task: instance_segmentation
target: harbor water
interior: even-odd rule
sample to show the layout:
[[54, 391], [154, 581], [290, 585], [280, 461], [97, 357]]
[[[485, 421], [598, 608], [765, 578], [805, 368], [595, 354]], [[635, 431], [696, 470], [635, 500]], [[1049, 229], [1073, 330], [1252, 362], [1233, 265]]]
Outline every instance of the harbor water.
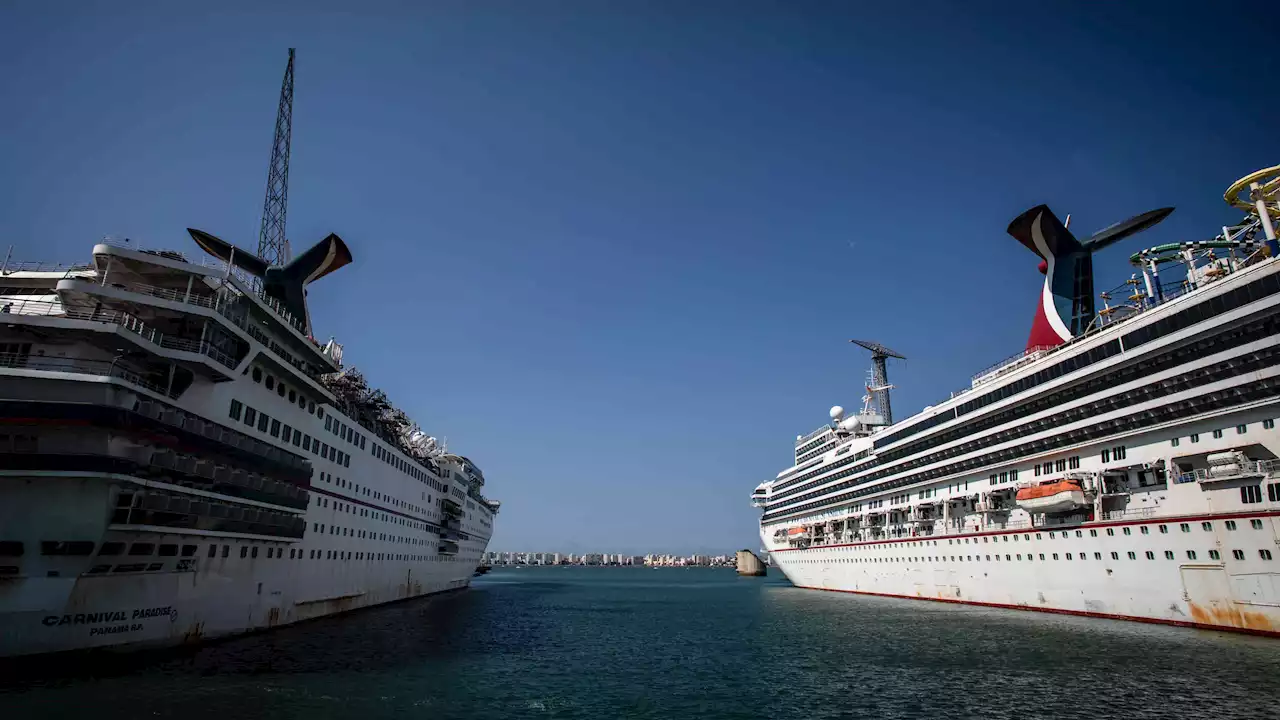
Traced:
[[91, 713], [99, 720], [158, 718], [189, 720], [265, 717], [276, 719], [488, 718], [692, 718], [711, 720], [759, 718], [1072, 718], [1275, 717], [1280, 707], [1280, 640], [1142, 624], [794, 589], [773, 571], [768, 578], [738, 577], [731, 569], [551, 568], [497, 568], [463, 592], [360, 612], [182, 651], [23, 663], [0, 679], [0, 707], [8, 718], [63, 718]]

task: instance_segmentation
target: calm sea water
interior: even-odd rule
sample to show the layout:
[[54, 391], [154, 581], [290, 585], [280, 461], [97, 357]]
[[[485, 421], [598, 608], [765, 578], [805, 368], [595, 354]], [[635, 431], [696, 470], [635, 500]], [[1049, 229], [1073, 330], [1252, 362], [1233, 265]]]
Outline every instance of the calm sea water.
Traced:
[[1280, 641], [1158, 626], [798, 590], [778, 578], [738, 578], [731, 570], [532, 568], [495, 570], [462, 593], [367, 611], [184, 652], [121, 657], [90, 667], [65, 666], [51, 678], [49, 668], [0, 679], [0, 716], [7, 718], [156, 718], [237, 720], [248, 717], [323, 719], [653, 718], [657, 719], [866, 718], [1273, 718], [1280, 715]]

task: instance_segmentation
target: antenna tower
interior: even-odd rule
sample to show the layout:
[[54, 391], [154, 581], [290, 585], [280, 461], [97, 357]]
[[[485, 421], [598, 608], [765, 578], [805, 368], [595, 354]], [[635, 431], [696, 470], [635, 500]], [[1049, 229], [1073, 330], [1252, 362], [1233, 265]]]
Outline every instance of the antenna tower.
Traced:
[[849, 341], [871, 351], [873, 367], [873, 387], [868, 389], [875, 399], [877, 408], [887, 426], [893, 423], [889, 391], [893, 387], [887, 383], [887, 358], [907, 359], [904, 356], [878, 343], [858, 340]]
[[257, 255], [270, 265], [277, 266], [288, 262], [288, 250], [285, 236], [294, 79], [294, 47], [288, 50], [288, 61], [282, 84], [277, 116]]

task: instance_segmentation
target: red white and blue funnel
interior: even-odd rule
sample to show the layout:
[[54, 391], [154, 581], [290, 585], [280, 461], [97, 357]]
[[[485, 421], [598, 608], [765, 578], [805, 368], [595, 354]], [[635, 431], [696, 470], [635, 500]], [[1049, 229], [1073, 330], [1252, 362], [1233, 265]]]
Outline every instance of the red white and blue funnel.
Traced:
[[1012, 221], [1007, 232], [1042, 259], [1039, 270], [1046, 276], [1027, 346], [1028, 350], [1059, 345], [1085, 332], [1095, 317], [1093, 285], [1092, 253], [1121, 239], [1151, 227], [1169, 215], [1174, 208], [1164, 208], [1147, 212], [1111, 226], [1095, 234], [1083, 243], [1078, 241], [1046, 205], [1040, 205], [1025, 212]]

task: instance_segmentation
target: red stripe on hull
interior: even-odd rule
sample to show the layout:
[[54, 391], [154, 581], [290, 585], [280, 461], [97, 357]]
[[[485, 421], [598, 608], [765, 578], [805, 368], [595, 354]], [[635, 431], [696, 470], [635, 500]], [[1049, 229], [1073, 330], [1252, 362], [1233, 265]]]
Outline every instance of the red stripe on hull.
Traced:
[[848, 590], [795, 585], [796, 588], [912, 600], [920, 600], [987, 607], [1010, 610], [1017, 610], [1118, 620], [1167, 625], [1198, 629], [1232, 632], [1260, 636], [1280, 638], [1280, 632], [1194, 622], [1074, 610], [954, 599], [913, 596], [854, 590]]

